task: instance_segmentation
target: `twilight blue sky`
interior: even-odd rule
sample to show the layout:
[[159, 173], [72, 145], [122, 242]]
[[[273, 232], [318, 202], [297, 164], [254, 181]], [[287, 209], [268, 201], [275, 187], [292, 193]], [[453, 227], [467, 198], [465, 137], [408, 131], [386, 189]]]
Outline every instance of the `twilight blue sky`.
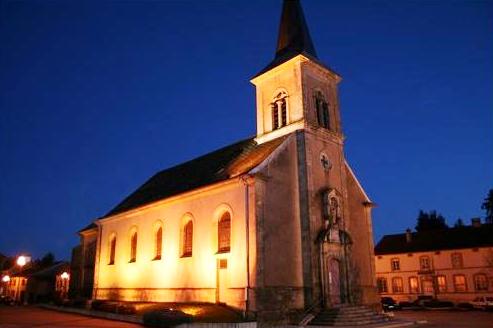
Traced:
[[[77, 240], [76, 231], [109, 210], [156, 171], [205, 153], [255, 133], [254, 89], [248, 80], [269, 62], [274, 54], [281, 0], [231, 1], [224, 0], [202, 1], [0, 1], [0, 252], [13, 255], [27, 251], [37, 256], [51, 250], [59, 257], [68, 257]], [[343, 76], [340, 94], [347, 158], [370, 196], [379, 205], [374, 212], [374, 230], [377, 241], [384, 233], [397, 233], [414, 225], [418, 210], [438, 209], [452, 224], [457, 217], [468, 218], [483, 215], [480, 205], [489, 188], [493, 188], [493, 1], [338, 1], [306, 0], [302, 3], [319, 58]]]

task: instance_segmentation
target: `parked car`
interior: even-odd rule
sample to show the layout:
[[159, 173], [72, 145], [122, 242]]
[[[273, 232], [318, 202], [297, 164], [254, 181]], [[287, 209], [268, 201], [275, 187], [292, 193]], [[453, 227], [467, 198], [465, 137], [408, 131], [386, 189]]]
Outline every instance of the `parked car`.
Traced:
[[423, 307], [425, 302], [431, 301], [434, 300], [433, 296], [429, 295], [419, 295], [417, 299], [413, 302], [415, 306]]
[[10, 305], [14, 305], [15, 302], [14, 299], [9, 296], [5, 296], [3, 295], [1, 296], [0, 297], [0, 304]]
[[480, 297], [476, 297], [472, 302], [470, 302], [472, 306], [476, 309], [489, 310], [493, 310], [493, 297], [491, 296], [478, 296]]
[[400, 309], [400, 307], [394, 299], [390, 297], [382, 297], [381, 300], [382, 307], [384, 311], [389, 311], [396, 310]]

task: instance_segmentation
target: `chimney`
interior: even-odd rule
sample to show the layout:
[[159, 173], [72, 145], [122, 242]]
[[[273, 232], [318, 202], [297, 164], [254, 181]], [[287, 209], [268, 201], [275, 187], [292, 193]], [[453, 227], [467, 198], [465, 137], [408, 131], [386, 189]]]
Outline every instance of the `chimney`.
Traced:
[[412, 241], [412, 234], [411, 229], [407, 228], [409, 229], [406, 229], [406, 242], [409, 243]]
[[471, 221], [471, 226], [477, 228], [481, 226], [481, 219], [479, 218], [472, 218]]

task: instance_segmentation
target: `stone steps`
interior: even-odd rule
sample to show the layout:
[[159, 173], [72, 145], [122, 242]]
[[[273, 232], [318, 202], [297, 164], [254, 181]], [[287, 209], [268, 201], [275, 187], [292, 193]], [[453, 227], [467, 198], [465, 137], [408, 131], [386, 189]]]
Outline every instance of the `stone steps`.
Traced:
[[324, 310], [317, 314], [313, 320], [308, 324], [310, 325], [343, 327], [346, 326], [363, 326], [373, 324], [378, 324], [387, 322], [389, 319], [385, 316], [374, 311], [364, 306], [350, 306], [346, 305], [337, 308]]

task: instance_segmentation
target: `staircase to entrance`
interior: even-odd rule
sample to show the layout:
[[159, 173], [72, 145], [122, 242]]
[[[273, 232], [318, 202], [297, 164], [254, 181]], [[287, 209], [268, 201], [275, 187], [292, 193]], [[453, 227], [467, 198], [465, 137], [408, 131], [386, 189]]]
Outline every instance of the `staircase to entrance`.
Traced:
[[324, 309], [315, 316], [308, 324], [312, 326], [333, 326], [337, 327], [352, 326], [362, 326], [385, 323], [390, 320], [388, 317], [365, 306], [349, 305], [344, 305], [334, 308], [328, 309]]

